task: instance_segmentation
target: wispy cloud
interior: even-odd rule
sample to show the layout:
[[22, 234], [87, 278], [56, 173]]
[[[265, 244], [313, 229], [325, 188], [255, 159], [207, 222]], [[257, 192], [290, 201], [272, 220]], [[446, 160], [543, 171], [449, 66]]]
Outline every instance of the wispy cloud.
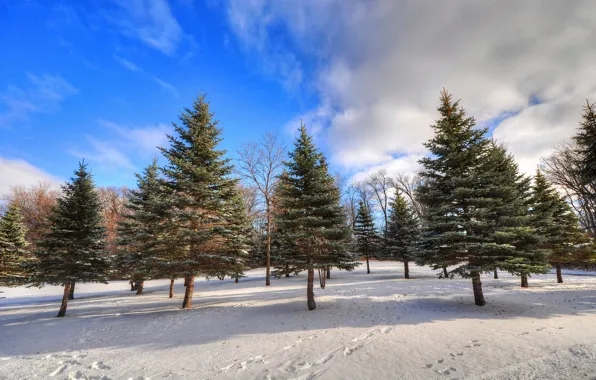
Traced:
[[166, 0], [131, 0], [129, 1], [113, 1], [119, 8], [121, 12], [111, 13], [105, 17], [119, 28], [119, 32], [127, 37], [134, 38], [151, 47], [168, 55], [172, 55], [177, 52], [180, 44], [189, 37], [185, 35], [179, 23], [172, 13], [169, 5]]
[[11, 86], [2, 94], [0, 94], [0, 127], [9, 127], [14, 123], [28, 120], [31, 115], [35, 113], [41, 113], [52, 112], [59, 109], [61, 103], [69, 96], [78, 92], [76, 88], [58, 75], [52, 75], [44, 74], [39, 76], [29, 73], [27, 73], [28, 85], [23, 88], [15, 86]]
[[157, 147], [167, 145], [167, 139], [166, 134], [171, 132], [171, 127], [164, 124], [145, 126], [123, 125], [101, 119], [98, 122], [100, 126], [111, 132], [111, 137], [104, 139], [88, 136], [84, 147], [80, 146], [70, 150], [70, 154], [80, 159], [84, 158], [90, 160], [101, 170], [105, 172], [124, 172], [131, 173], [140, 168], [134, 163], [140, 161], [146, 164], [158, 151]]
[[140, 73], [146, 76], [173, 95], [177, 97], [179, 96], [179, 94], [175, 87], [171, 84], [152, 73], [148, 72], [129, 60], [121, 57], [113, 53], [113, 58], [120, 64], [127, 69], [131, 71]]

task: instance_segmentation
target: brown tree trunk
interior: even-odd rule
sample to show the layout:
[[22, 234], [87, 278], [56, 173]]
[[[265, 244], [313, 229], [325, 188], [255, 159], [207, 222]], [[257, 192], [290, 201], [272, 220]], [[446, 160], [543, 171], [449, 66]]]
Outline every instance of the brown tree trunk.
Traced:
[[308, 310], [312, 310], [316, 309], [316, 305], [314, 297], [313, 285], [314, 281], [314, 269], [309, 267], [308, 271], [307, 292], [307, 300]]
[[449, 278], [448, 272], [447, 271], [447, 267], [445, 266], [441, 267], [443, 268], [443, 275], [445, 278]]
[[404, 260], [404, 275], [405, 279], [409, 279], [409, 262], [408, 260]]
[[73, 282], [70, 287], [69, 296], [68, 295], [68, 300], [74, 300], [74, 298], [75, 284], [77, 283]]
[[134, 290], [134, 285], [132, 280], [129, 281], [130, 287], [131, 288], [130, 291], [134, 291], [135, 289]]
[[494, 279], [498, 279], [499, 278], [498, 276], [498, 272], [496, 267], [494, 270]]
[[326, 273], [326, 277], [327, 279], [331, 279], [331, 276], [330, 269], [328, 266]]
[[480, 278], [480, 273], [476, 271], [472, 271], [471, 273], [473, 285], [473, 289], [475, 301], [476, 306], [483, 306], [486, 304], [485, 300], [483, 296], [482, 285]]
[[235, 277], [235, 281], [233, 282], [238, 283], [239, 281], [239, 277]]
[[555, 265], [557, 278], [557, 283], [563, 283], [562, 273], [561, 269], [561, 265], [560, 263], [556, 263]]
[[523, 273], [521, 276], [521, 287], [524, 288], [528, 288], [528, 278], [526, 273]]
[[286, 278], [289, 278], [290, 276], [289, 272], [288, 274], [287, 272], [285, 275]]
[[320, 287], [323, 289], [325, 289], [326, 283], [326, 270], [322, 268], [319, 268], [318, 270], [320, 283]]
[[367, 274], [370, 274], [369, 257], [369, 255], [367, 252], [366, 254], [367, 270]]
[[266, 212], [267, 216], [267, 239], [266, 260], [266, 286], [270, 286], [270, 264], [271, 242], [271, 214], [268, 200], [266, 200], [267, 204], [267, 208]]
[[63, 298], [59, 312], [56, 317], [64, 317], [66, 313], [68, 300], [70, 292], [71, 284], [70, 282], [66, 282], [64, 286]]
[[184, 287], [187, 287], [188, 285], [188, 278], [185, 274], [184, 281]]
[[185, 276], [187, 285], [186, 287], [185, 294], [182, 307], [184, 309], [191, 309], [192, 307], [192, 299], [194, 291], [194, 275], [187, 275]]
[[173, 278], [171, 279], [170, 280], [169, 297], [169, 298], [173, 298], [174, 292], [174, 285], [175, 279]]
[[136, 295], [142, 295], [143, 293], [144, 281], [139, 281], [141, 282], [138, 282]]

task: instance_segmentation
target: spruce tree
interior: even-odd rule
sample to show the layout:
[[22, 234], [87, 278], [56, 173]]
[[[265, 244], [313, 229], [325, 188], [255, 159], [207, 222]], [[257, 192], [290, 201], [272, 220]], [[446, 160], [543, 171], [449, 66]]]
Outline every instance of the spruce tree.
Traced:
[[486, 154], [488, 142], [484, 135], [487, 129], [474, 129], [475, 123], [474, 118], [468, 117], [458, 102], [452, 102], [452, 95], [443, 90], [441, 94], [441, 104], [439, 110], [441, 117], [432, 127], [435, 132], [435, 137], [425, 144], [433, 156], [421, 159], [422, 171], [419, 173], [424, 183], [417, 189], [417, 196], [424, 208], [425, 227], [421, 239], [421, 249], [418, 261], [429, 264], [435, 269], [448, 266], [458, 266], [450, 273], [472, 278], [475, 302], [479, 307], [485, 304], [479, 274], [484, 270], [488, 260], [478, 254], [474, 248], [481, 242], [481, 236], [478, 232], [478, 207], [483, 195], [478, 183], [481, 163]]
[[199, 96], [193, 104], [192, 108], [186, 108], [179, 117], [180, 124], [173, 123], [175, 135], [168, 135], [169, 147], [160, 149], [168, 163], [162, 168], [165, 179], [165, 184], [171, 195], [171, 216], [166, 225], [164, 236], [164, 244], [176, 252], [174, 263], [185, 279], [186, 289], [182, 308], [191, 308], [194, 289], [194, 280], [196, 275], [210, 275], [215, 271], [230, 272], [232, 262], [227, 254], [222, 254], [221, 246], [225, 240], [226, 227], [231, 223], [228, 216], [229, 204], [237, 194], [237, 180], [232, 178], [232, 166], [229, 159], [224, 157], [226, 152], [217, 148], [222, 139], [218, 122], [214, 119], [205, 96]]
[[307, 132], [305, 126], [301, 126], [299, 135], [294, 144], [294, 149], [289, 154], [289, 161], [285, 163], [286, 169], [280, 177], [278, 186], [279, 200], [279, 208], [276, 220], [279, 230], [277, 238], [282, 248], [282, 266], [286, 265], [298, 271], [306, 270], [308, 274], [307, 287], [307, 304], [309, 311], [316, 308], [313, 287], [315, 269], [326, 270], [333, 267], [350, 270], [357, 264], [347, 251], [346, 246], [349, 235], [344, 211], [340, 205], [340, 193], [333, 178], [329, 173], [327, 163], [323, 156], [318, 150]]
[[481, 172], [479, 183], [484, 192], [484, 200], [477, 217], [483, 221], [482, 236], [482, 242], [477, 248], [479, 254], [494, 261], [494, 268], [501, 268], [512, 274], [521, 276], [522, 282], [522, 287], [527, 287], [527, 277], [533, 273], [546, 273], [549, 264], [545, 261], [545, 251], [538, 246], [542, 238], [533, 224], [530, 213], [531, 205], [531, 195], [530, 178], [520, 173], [517, 165], [512, 155], [507, 152], [504, 146], [497, 144], [493, 141], [490, 145]]
[[371, 256], [374, 256], [381, 245], [380, 237], [377, 235], [371, 213], [365, 203], [361, 201], [356, 214], [355, 227], [353, 232], [355, 237], [356, 249], [357, 252], [365, 256], [367, 265], [367, 273], [370, 274], [370, 266], [369, 261]]
[[27, 282], [28, 276], [26, 266], [29, 262], [28, 257], [27, 242], [25, 238], [26, 232], [24, 221], [17, 204], [13, 202], [8, 207], [7, 211], [0, 219], [0, 284], [4, 286], [13, 286], [20, 285]]
[[580, 229], [577, 217], [572, 211], [570, 207], [564, 199], [557, 192], [552, 185], [538, 169], [534, 179], [532, 206], [532, 215], [534, 224], [544, 240], [541, 243], [541, 247], [548, 252], [547, 260], [556, 268], [557, 282], [562, 283], [561, 265], [571, 263], [576, 260], [575, 256], [580, 251], [574, 246], [585, 243], [588, 241]]
[[590, 187], [591, 196], [596, 197], [596, 188], [593, 187], [596, 182], [596, 103], [592, 104], [587, 100], [584, 110], [580, 127], [574, 139], [577, 144], [580, 161], [580, 176], [584, 185]]
[[379, 258], [383, 260], [398, 260], [404, 262], [404, 277], [409, 280], [409, 262], [416, 259], [416, 247], [419, 238], [420, 228], [418, 220], [415, 213], [403, 195], [398, 192], [389, 205], [390, 209], [387, 232], [386, 244], [380, 252]]
[[130, 191], [128, 197], [123, 218], [118, 227], [118, 239], [119, 253], [116, 261], [119, 272], [128, 277], [132, 282], [137, 283], [137, 295], [142, 294], [145, 280], [165, 276], [173, 278], [173, 274], [167, 268], [169, 250], [163, 244], [163, 225], [168, 216], [170, 205], [167, 198], [167, 194], [164, 190], [163, 182], [159, 177], [159, 169], [155, 158], [150, 166], [146, 168], [142, 175], [136, 173], [137, 181], [137, 188]]
[[66, 313], [68, 298], [72, 284], [77, 283], [94, 282], [107, 283], [110, 267], [110, 260], [106, 253], [105, 242], [105, 229], [102, 225], [100, 202], [91, 175], [87, 169], [85, 162], [79, 164], [79, 168], [74, 172], [75, 176], [67, 183], [62, 186], [62, 197], [58, 199], [50, 217], [50, 230], [42, 236], [35, 253], [37, 257], [37, 263], [35, 267], [34, 282], [40, 286], [47, 284], [64, 286], [64, 293], [60, 310], [57, 317], [64, 317]]

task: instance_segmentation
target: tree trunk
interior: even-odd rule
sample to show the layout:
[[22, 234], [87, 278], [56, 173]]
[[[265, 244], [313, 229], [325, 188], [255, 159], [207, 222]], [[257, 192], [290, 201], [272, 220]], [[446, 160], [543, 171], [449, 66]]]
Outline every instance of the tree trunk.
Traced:
[[185, 274], [184, 281], [184, 287], [187, 287], [188, 285], [188, 278]]
[[70, 292], [71, 284], [70, 282], [66, 282], [64, 286], [63, 298], [59, 312], [56, 317], [64, 317], [66, 313], [69, 296]]
[[561, 267], [560, 263], [556, 263], [555, 266], [556, 267], [557, 283], [563, 283], [563, 281]]
[[405, 279], [409, 279], [409, 262], [408, 260], [404, 260], [404, 277]]
[[367, 270], [367, 274], [370, 274], [369, 257], [369, 255], [367, 252], [366, 254]]
[[485, 300], [483, 296], [482, 285], [480, 278], [480, 273], [476, 271], [472, 271], [471, 273], [473, 285], [473, 289], [475, 301], [476, 306], [483, 306], [486, 304]]
[[74, 300], [74, 298], [75, 284], [77, 283], [73, 282], [70, 287], [70, 289], [68, 299], [70, 300]]
[[235, 277], [235, 281], [233, 282], [238, 283], [239, 281], [239, 277]]
[[187, 285], [186, 286], [185, 294], [182, 307], [184, 309], [191, 309], [192, 307], [192, 299], [194, 291], [194, 275], [187, 275], [185, 276]]
[[318, 271], [320, 283], [320, 287], [323, 289], [325, 289], [326, 283], [326, 270], [322, 268], [319, 268]]
[[170, 280], [169, 297], [169, 298], [173, 298], [174, 292], [174, 285], [175, 279], [173, 278], [171, 279]]
[[326, 273], [326, 277], [327, 279], [331, 279], [331, 276], [330, 269], [328, 266]]
[[526, 273], [522, 273], [524, 274], [521, 274], [521, 287], [524, 288], [528, 288], [528, 278]]
[[285, 275], [286, 278], [289, 278], [290, 276], [289, 272], [288, 274], [287, 272]]
[[129, 282], [131, 288], [130, 291], [134, 291], [135, 290], [134, 285], [134, 283], [131, 279]]
[[143, 293], [144, 281], [142, 281], [138, 282], [138, 283], [136, 295], [142, 295]]
[[494, 279], [498, 279], [499, 277], [498, 278], [498, 273], [497, 268], [494, 268]]
[[314, 297], [313, 285], [314, 279], [314, 269], [309, 267], [308, 271], [307, 292], [307, 300], [308, 310], [312, 310], [316, 309], [316, 305]]
[[441, 267], [443, 268], [443, 275], [445, 278], [449, 278], [448, 272], [447, 271], [447, 267], [445, 266]]
[[270, 264], [271, 242], [271, 215], [269, 203], [269, 200], [266, 200], [267, 204], [267, 208], [266, 212], [267, 216], [267, 238], [266, 261], [266, 286], [270, 286]]

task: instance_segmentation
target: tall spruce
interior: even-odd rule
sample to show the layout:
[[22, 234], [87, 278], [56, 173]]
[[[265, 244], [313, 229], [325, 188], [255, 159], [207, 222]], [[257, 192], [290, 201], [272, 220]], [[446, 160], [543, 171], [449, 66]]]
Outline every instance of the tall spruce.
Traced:
[[375, 256], [378, 250], [381, 246], [381, 240], [375, 229], [374, 222], [370, 211], [364, 202], [360, 201], [355, 220], [355, 226], [354, 231], [356, 251], [361, 255], [363, 255], [366, 259], [367, 269], [367, 273], [370, 273], [370, 257]]
[[414, 211], [404, 196], [397, 192], [396, 195], [389, 204], [390, 209], [387, 232], [386, 243], [380, 252], [378, 257], [383, 260], [397, 260], [404, 262], [404, 277], [409, 280], [409, 262], [416, 259], [416, 247], [419, 239], [420, 229], [419, 222]]
[[168, 135], [169, 147], [160, 149], [168, 163], [162, 168], [165, 179], [165, 185], [171, 194], [171, 216], [164, 233], [164, 244], [176, 252], [174, 263], [185, 278], [186, 289], [182, 308], [192, 308], [195, 275], [210, 275], [217, 271], [230, 272], [233, 263], [228, 254], [223, 254], [221, 248], [225, 243], [226, 228], [232, 222], [229, 218], [230, 203], [237, 195], [237, 180], [231, 178], [232, 166], [229, 159], [225, 158], [226, 151], [217, 149], [221, 139], [221, 129], [211, 113], [209, 103], [205, 100], [205, 96], [201, 94], [194, 102], [192, 108], [186, 108], [179, 117], [180, 124], [173, 123], [175, 135]]
[[349, 235], [344, 211], [340, 204], [340, 194], [333, 178], [329, 173], [326, 161], [313, 142], [312, 137], [308, 135], [305, 127], [301, 126], [293, 150], [289, 154], [289, 161], [285, 163], [286, 169], [280, 177], [278, 185], [279, 201], [279, 209], [276, 219], [279, 230], [277, 240], [282, 248], [280, 259], [282, 267], [286, 265], [298, 271], [306, 270], [308, 274], [307, 287], [307, 305], [309, 310], [314, 310], [316, 306], [313, 288], [315, 269], [324, 270], [333, 267], [350, 270], [357, 264], [345, 248]]
[[556, 268], [557, 280], [558, 284], [563, 282], [561, 267], [566, 264], [577, 265], [577, 254], [582, 252], [575, 246], [589, 242], [579, 228], [579, 221], [563, 197], [560, 196], [552, 185], [545, 177], [540, 170], [537, 170], [534, 180], [532, 206], [532, 215], [534, 223], [539, 233], [544, 237], [541, 246], [548, 254], [547, 260]]
[[0, 219], [0, 285], [7, 286], [13, 286], [20, 285], [27, 282], [29, 276], [27, 272], [26, 266], [29, 262], [28, 253], [28, 244], [25, 237], [26, 233], [26, 229], [24, 221], [17, 204], [13, 202], [14, 203], [10, 203], [4, 215]]
[[105, 242], [105, 229], [102, 225], [100, 202], [91, 175], [87, 169], [87, 165], [83, 161], [74, 173], [74, 177], [67, 183], [62, 186], [62, 197], [58, 199], [50, 217], [50, 230], [42, 236], [35, 253], [37, 258], [34, 276], [34, 283], [40, 286], [44, 284], [59, 285], [65, 286], [61, 307], [57, 317], [65, 316], [71, 286], [76, 283], [94, 282], [107, 283], [110, 269], [110, 259], [106, 253]]
[[444, 89], [441, 94], [441, 103], [438, 109], [441, 117], [432, 127], [436, 135], [425, 144], [433, 156], [420, 159], [422, 169], [420, 173], [423, 183], [417, 190], [417, 196], [424, 208], [425, 226], [422, 236], [419, 260], [437, 269], [447, 266], [457, 266], [451, 273], [472, 278], [475, 301], [476, 305], [485, 305], [480, 278], [480, 274], [488, 263], [493, 264], [491, 260], [479, 255], [475, 248], [483, 239], [478, 231], [479, 223], [478, 213], [483, 194], [478, 185], [481, 164], [485, 156], [489, 142], [484, 136], [486, 129], [474, 129], [475, 123], [474, 118], [466, 116], [464, 109], [460, 107], [459, 101], [454, 102], [451, 95]]
[[163, 244], [163, 224], [167, 219], [170, 208], [164, 188], [163, 183], [159, 177], [159, 169], [155, 158], [152, 163], [140, 174], [136, 174], [137, 180], [137, 188], [130, 190], [125, 207], [126, 211], [118, 227], [118, 238], [119, 254], [116, 261], [118, 269], [121, 273], [137, 284], [137, 295], [142, 294], [145, 280], [162, 277], [174, 277], [168, 264], [170, 260], [161, 260], [170, 252]]
[[578, 131], [574, 138], [577, 145], [580, 161], [580, 174], [583, 184], [590, 187], [590, 192], [592, 197], [596, 197], [596, 188], [592, 188], [596, 181], [596, 103], [592, 104], [588, 101], [587, 101], [583, 111], [582, 120]]

